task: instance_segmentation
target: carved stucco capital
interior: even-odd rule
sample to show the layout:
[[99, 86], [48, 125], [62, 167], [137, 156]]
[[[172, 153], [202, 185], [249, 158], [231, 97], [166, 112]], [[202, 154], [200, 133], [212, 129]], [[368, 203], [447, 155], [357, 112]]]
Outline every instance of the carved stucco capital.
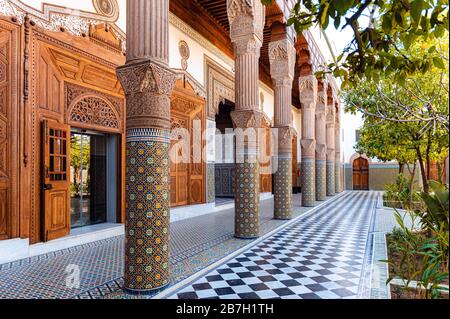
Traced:
[[323, 110], [319, 109], [316, 108], [315, 112], [315, 116], [317, 121], [325, 123], [326, 121], [326, 113], [324, 109]]
[[260, 54], [260, 50], [262, 46], [262, 42], [256, 37], [251, 34], [247, 37], [242, 37], [238, 39], [233, 42], [234, 48], [234, 52], [235, 52], [237, 56], [249, 54], [254, 54], [258, 56], [259, 58]]
[[325, 90], [321, 91], [319, 91], [317, 95], [316, 112], [324, 112], [326, 111], [327, 103], [327, 94]]
[[164, 65], [149, 60], [147, 61], [141, 62], [134, 64], [126, 64], [118, 68], [117, 69], [117, 74], [126, 95], [137, 93], [151, 92], [152, 93], [170, 96], [174, 87], [177, 76], [170, 68]]
[[326, 159], [327, 145], [325, 144], [316, 144], [316, 150], [315, 148], [316, 155], [316, 159], [320, 160], [324, 160]]
[[227, 0], [227, 11], [230, 27], [230, 33], [231, 41], [235, 42], [243, 38], [247, 38], [250, 36], [255, 36], [261, 44], [263, 40], [263, 32], [265, 20], [265, 9], [260, 0]]
[[170, 98], [176, 81], [177, 75], [166, 66], [149, 60], [138, 63], [127, 64], [118, 68], [116, 72], [126, 94], [126, 107], [127, 129], [134, 128], [147, 128], [170, 129]]
[[295, 62], [296, 54], [295, 49], [290, 40], [286, 39], [275, 41], [269, 43], [269, 56], [271, 77], [276, 81], [280, 81], [282, 78], [284, 82], [288, 78], [292, 84], [292, 82], [294, 75]]
[[235, 128], [240, 128], [244, 129], [249, 128], [257, 128], [261, 127], [264, 120], [264, 114], [262, 111], [258, 110], [237, 110], [239, 111], [235, 111], [231, 112], [231, 117]]
[[316, 139], [302, 139], [300, 145], [301, 143], [302, 154], [302, 158], [315, 158]]
[[326, 113], [326, 117], [327, 127], [332, 124], [334, 129], [335, 119], [335, 110], [333, 104], [331, 104], [327, 106]]
[[312, 75], [308, 75], [310, 76], [305, 76], [299, 77], [299, 86], [300, 100], [302, 107], [307, 108], [315, 108], [317, 101], [317, 94], [318, 84], [317, 79]]
[[278, 149], [279, 153], [287, 154], [292, 153], [292, 140], [296, 134], [295, 129], [291, 126], [280, 126], [275, 128], [278, 130]]

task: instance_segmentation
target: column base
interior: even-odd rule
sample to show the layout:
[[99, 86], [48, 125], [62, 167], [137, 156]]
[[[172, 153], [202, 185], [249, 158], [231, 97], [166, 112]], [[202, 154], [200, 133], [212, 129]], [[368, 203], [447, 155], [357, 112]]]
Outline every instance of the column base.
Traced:
[[156, 288], [142, 290], [138, 289], [132, 289], [123, 287], [122, 290], [126, 293], [132, 295], [138, 296], [141, 295], [146, 296], [158, 293], [161, 291], [165, 290], [169, 285], [169, 283], [159, 287], [154, 287]]
[[256, 236], [240, 236], [235, 234], [234, 237], [238, 239], [246, 240], [250, 240], [259, 238], [261, 237], [260, 235]]
[[[275, 215], [274, 219], [277, 220], [291, 220], [294, 218], [292, 217], [276, 217]], [[284, 213], [283, 215], [292, 214], [290, 213]]]

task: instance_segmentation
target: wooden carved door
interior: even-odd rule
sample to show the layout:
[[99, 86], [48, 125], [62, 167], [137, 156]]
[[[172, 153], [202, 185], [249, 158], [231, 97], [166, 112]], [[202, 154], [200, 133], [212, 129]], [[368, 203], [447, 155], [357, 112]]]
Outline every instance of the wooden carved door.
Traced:
[[365, 159], [361, 157], [358, 158], [353, 161], [353, 189], [356, 190], [369, 190], [369, 168], [368, 161]]
[[0, 18], [0, 240], [19, 237], [19, 193], [18, 189], [19, 183], [19, 155], [18, 157], [19, 146], [18, 113], [19, 109], [17, 96], [19, 91], [18, 86], [19, 66], [20, 28], [16, 25], [5, 21]]
[[203, 125], [202, 118], [203, 114], [201, 110], [194, 115], [191, 120], [191, 132], [190, 136], [191, 140], [191, 149], [189, 171], [189, 204], [201, 204], [204, 198], [203, 175], [204, 166], [201, 153], [203, 149], [204, 144], [198, 137], [194, 137], [194, 132], [203, 132]]
[[170, 185], [171, 201], [171, 207], [177, 206], [186, 205], [188, 204], [188, 164], [183, 159], [183, 149], [180, 144], [180, 141], [176, 140], [172, 140], [170, 174], [171, 181]]
[[53, 121], [44, 120], [43, 125], [42, 144], [43, 164], [43, 183], [42, 187], [43, 201], [43, 241], [47, 241], [68, 235], [70, 231], [70, 139], [70, 126], [57, 123]]

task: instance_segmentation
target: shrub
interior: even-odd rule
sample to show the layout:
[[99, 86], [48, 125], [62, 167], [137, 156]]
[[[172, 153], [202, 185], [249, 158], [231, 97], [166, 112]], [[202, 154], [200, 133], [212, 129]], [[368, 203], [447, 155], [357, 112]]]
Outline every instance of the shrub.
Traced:
[[405, 174], [400, 173], [397, 177], [395, 183], [387, 184], [385, 186], [384, 202], [386, 206], [403, 209], [411, 209], [414, 202], [422, 201], [419, 194], [412, 189], [410, 189], [411, 185], [411, 180], [404, 175]]
[[[388, 283], [396, 277], [402, 278], [405, 289], [411, 289], [410, 284], [412, 280], [417, 280], [417, 285], [416, 292], [419, 298], [439, 298], [440, 290], [444, 290], [439, 284], [448, 277], [447, 264], [448, 266], [448, 255], [444, 259], [445, 252], [441, 249], [445, 248], [441, 243], [440, 236], [445, 236], [441, 233], [433, 233], [432, 237], [426, 236], [423, 232], [419, 232], [414, 228], [419, 217], [415, 212], [408, 211], [403, 216], [397, 211], [395, 211], [395, 217], [399, 227], [394, 230], [390, 237], [389, 249], [401, 255], [400, 261], [397, 265], [394, 261], [383, 261], [391, 264], [392, 272], [387, 282]], [[405, 225], [405, 219], [408, 215], [411, 219], [413, 224], [409, 227]]]

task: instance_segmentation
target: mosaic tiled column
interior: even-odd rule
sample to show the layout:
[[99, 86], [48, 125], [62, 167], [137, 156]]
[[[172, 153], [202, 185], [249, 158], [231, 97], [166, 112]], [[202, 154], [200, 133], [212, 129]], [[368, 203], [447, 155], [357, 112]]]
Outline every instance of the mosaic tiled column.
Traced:
[[315, 133], [315, 111], [317, 100], [317, 94], [318, 84], [317, 79], [312, 75], [299, 77], [299, 88], [302, 113], [302, 126], [301, 149], [301, 168], [302, 190], [302, 206], [311, 207], [315, 205], [316, 194], [315, 187], [315, 150], [316, 146]]
[[[341, 139], [340, 128], [340, 113], [341, 112], [337, 111], [335, 117], [335, 192], [338, 193], [342, 192], [341, 183], [341, 142], [340, 137]], [[336, 104], [337, 110], [339, 110], [339, 106], [337, 102]]]
[[126, 144], [126, 203], [124, 290], [131, 293], [146, 294], [163, 288], [169, 284], [169, 234], [170, 210], [169, 185], [170, 109], [170, 97], [176, 79], [174, 73], [168, 68], [168, 0], [134, 0], [127, 2], [127, 61], [124, 66], [118, 68], [117, 73], [125, 92], [127, 113], [126, 126], [127, 131]]
[[[326, 124], [326, 135], [327, 153], [326, 160], [327, 182], [327, 196], [335, 196], [335, 118], [334, 103], [329, 102], [327, 107]], [[330, 98], [327, 99], [330, 101]]]
[[274, 175], [274, 219], [291, 219], [293, 216], [292, 174], [292, 141], [293, 135], [292, 120], [292, 111], [291, 107], [292, 101], [292, 83], [294, 74], [295, 58], [296, 55], [294, 47], [289, 39], [281, 39], [269, 43], [269, 57], [271, 69], [271, 75], [273, 80], [275, 93], [274, 118], [274, 126], [278, 131], [278, 146], [277, 169]]
[[230, 37], [234, 46], [236, 79], [235, 83], [236, 101], [235, 110], [231, 114], [236, 134], [236, 156], [234, 189], [235, 193], [235, 236], [239, 238], [254, 238], [260, 236], [260, 201], [259, 197], [260, 191], [260, 172], [258, 158], [258, 129], [261, 125], [263, 114], [259, 109], [259, 60], [263, 37], [263, 31], [265, 19], [265, 10], [260, 1], [237, 0], [227, 0], [227, 10], [230, 26]]
[[326, 87], [323, 82], [319, 82], [318, 95], [315, 117], [316, 143], [316, 158], [315, 162], [316, 178], [316, 201], [324, 201], [326, 198], [326, 153], [327, 149], [326, 142], [326, 114], [327, 98]]

